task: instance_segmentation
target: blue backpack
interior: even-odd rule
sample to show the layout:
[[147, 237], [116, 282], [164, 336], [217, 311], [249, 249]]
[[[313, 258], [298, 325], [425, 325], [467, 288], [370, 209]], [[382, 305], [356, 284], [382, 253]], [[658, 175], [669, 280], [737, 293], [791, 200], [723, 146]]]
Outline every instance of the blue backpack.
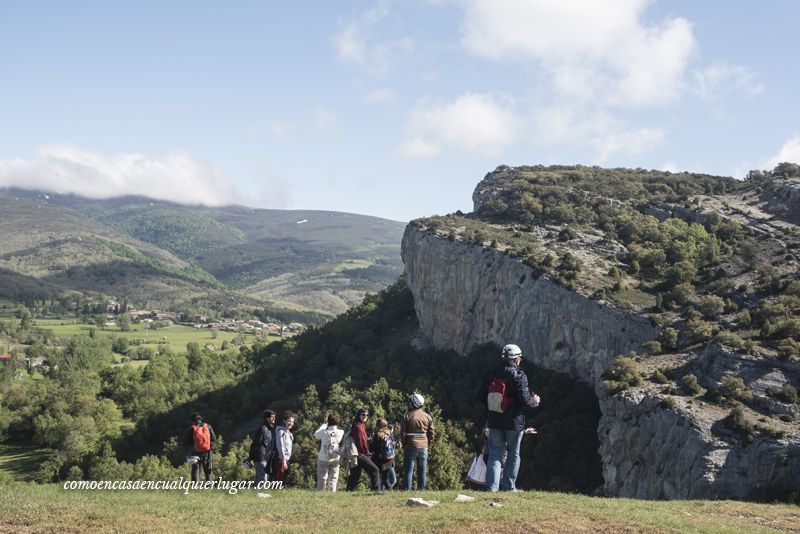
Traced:
[[386, 459], [393, 459], [395, 456], [395, 444], [394, 437], [390, 435], [384, 437], [385, 449]]

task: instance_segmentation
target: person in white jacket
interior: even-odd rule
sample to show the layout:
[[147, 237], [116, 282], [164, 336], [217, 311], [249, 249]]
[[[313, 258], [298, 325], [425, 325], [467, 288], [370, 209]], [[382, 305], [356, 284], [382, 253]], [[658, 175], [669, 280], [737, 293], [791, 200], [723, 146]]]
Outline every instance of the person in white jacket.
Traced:
[[317, 463], [317, 491], [328, 491], [335, 492], [336, 490], [339, 472], [339, 457], [338, 450], [343, 438], [344, 431], [338, 427], [340, 420], [339, 416], [333, 413], [328, 415], [327, 422], [322, 424], [314, 433], [314, 437], [321, 442]]
[[293, 437], [291, 430], [295, 421], [295, 415], [292, 411], [287, 411], [283, 414], [282, 425], [276, 427], [276, 443], [277, 455], [274, 472], [269, 479], [284, 482], [285, 482], [288, 469], [288, 463], [292, 453]]

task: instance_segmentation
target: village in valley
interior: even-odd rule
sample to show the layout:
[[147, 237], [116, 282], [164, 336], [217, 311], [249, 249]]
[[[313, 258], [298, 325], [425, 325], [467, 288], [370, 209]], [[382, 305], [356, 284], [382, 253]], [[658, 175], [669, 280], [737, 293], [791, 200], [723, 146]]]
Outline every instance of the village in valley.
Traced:
[[271, 335], [285, 337], [296, 335], [305, 329], [305, 324], [294, 322], [284, 325], [271, 322], [263, 322], [256, 319], [246, 320], [230, 318], [211, 319], [206, 315], [201, 314], [189, 315], [180, 312], [138, 309], [134, 306], [129, 304], [121, 304], [115, 300], [110, 300], [105, 303], [107, 313], [105, 327], [112, 327], [118, 326], [119, 317], [124, 313], [129, 314], [131, 321], [159, 327], [167, 327], [176, 324], [190, 325], [198, 329], [204, 328], [222, 331], [259, 335]]
[[142, 309], [130, 304], [111, 299], [95, 303], [95, 312], [102, 311], [79, 319], [33, 317], [28, 308], [20, 307], [15, 313], [16, 321], [4, 320], [0, 326], [0, 367], [8, 366], [31, 372], [46, 372], [50, 366], [47, 350], [36, 351], [36, 347], [51, 347], [58, 338], [66, 339], [78, 335], [96, 336], [99, 330], [111, 336], [118, 366], [136, 360], [144, 362], [167, 347], [178, 353], [188, 350], [187, 343], [195, 343], [209, 351], [224, 350], [231, 346], [249, 345], [253, 342], [262, 342], [294, 336], [306, 330], [306, 325], [298, 322], [283, 324], [248, 318], [216, 317], [200, 313], [195, 314], [155, 309]]

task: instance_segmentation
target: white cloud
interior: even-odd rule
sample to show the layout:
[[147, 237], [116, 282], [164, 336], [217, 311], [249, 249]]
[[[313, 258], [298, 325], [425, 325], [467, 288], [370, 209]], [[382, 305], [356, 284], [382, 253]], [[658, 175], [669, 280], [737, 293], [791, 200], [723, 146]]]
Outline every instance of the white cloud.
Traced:
[[723, 92], [728, 92], [732, 89], [739, 89], [753, 96], [761, 94], [764, 90], [764, 85], [757, 81], [755, 73], [745, 67], [738, 65], [715, 64], [710, 67], [693, 72], [694, 89], [700, 96], [710, 99]]
[[231, 181], [212, 166], [194, 159], [184, 152], [170, 152], [158, 158], [149, 157], [141, 154], [123, 154], [111, 156], [85, 151], [70, 145], [57, 145], [40, 148], [37, 159], [30, 160], [16, 159], [0, 161], [0, 186], [42, 190], [63, 194], [75, 194], [91, 198], [108, 198], [129, 195], [139, 195], [186, 204], [223, 205], [238, 201], [239, 197]]
[[795, 135], [783, 145], [777, 154], [769, 160], [766, 166], [768, 169], [772, 169], [780, 163], [785, 162], [800, 164], [800, 135]]
[[271, 122], [268, 129], [270, 134], [275, 137], [285, 137], [292, 131], [292, 126], [289, 122], [276, 120]]
[[580, 144], [587, 145], [595, 150], [595, 163], [604, 164], [616, 154], [635, 155], [648, 151], [663, 142], [666, 133], [661, 129], [634, 127], [604, 110], [591, 112], [584, 109], [565, 106], [555, 106], [534, 111], [535, 141], [543, 145], [557, 145]]
[[402, 39], [396, 42], [386, 41], [379, 41], [373, 38], [376, 26], [390, 14], [389, 2], [383, 0], [371, 9], [345, 24], [341, 31], [334, 36], [334, 44], [339, 58], [342, 62], [357, 64], [368, 69], [374, 76], [381, 77], [388, 71], [393, 61], [392, 56], [397, 49], [413, 49], [413, 42], [408, 39]]
[[400, 157], [411, 158], [437, 155], [444, 147], [452, 147], [496, 156], [507, 146], [519, 139], [522, 124], [508, 104], [501, 103], [495, 95], [469, 93], [461, 96], [451, 103], [443, 106], [420, 105], [412, 114], [407, 127], [407, 140], [399, 151]]
[[405, 142], [400, 148], [398, 152], [399, 156], [403, 159], [412, 159], [435, 156], [441, 152], [440, 147], [422, 138], [416, 137]]
[[315, 129], [319, 132], [324, 132], [335, 126], [338, 120], [336, 114], [326, 108], [321, 106], [317, 110], [315, 114], [314, 123]]
[[658, 24], [645, 24], [643, 17], [648, 0], [559, 0], [466, 0], [462, 42], [474, 54], [499, 60], [506, 59], [537, 62], [551, 78], [553, 89], [569, 97], [591, 97], [615, 106], [626, 107], [665, 105], [677, 99], [685, 86], [685, 70], [695, 45], [690, 23], [682, 18], [665, 19]]
[[660, 168], [660, 170], [668, 172], [675, 173], [681, 172], [680, 168], [675, 162], [671, 161], [667, 161], [662, 164], [659, 168]]
[[384, 87], [369, 92], [364, 94], [363, 98], [364, 102], [372, 104], [382, 103], [387, 102], [393, 101], [396, 97], [396, 93], [390, 88]]

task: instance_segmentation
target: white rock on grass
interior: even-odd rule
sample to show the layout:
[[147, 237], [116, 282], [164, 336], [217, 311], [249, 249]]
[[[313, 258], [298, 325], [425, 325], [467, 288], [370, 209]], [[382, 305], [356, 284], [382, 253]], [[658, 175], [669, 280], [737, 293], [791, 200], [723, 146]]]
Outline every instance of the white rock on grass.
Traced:
[[409, 498], [407, 501], [407, 506], [426, 507], [430, 508], [439, 503], [439, 501], [427, 501], [420, 498]]
[[456, 502], [470, 502], [475, 500], [475, 498], [467, 495], [459, 494], [455, 499]]
[[272, 497], [271, 494], [265, 493], [257, 493], [258, 497], [263, 498], [270, 498]]

